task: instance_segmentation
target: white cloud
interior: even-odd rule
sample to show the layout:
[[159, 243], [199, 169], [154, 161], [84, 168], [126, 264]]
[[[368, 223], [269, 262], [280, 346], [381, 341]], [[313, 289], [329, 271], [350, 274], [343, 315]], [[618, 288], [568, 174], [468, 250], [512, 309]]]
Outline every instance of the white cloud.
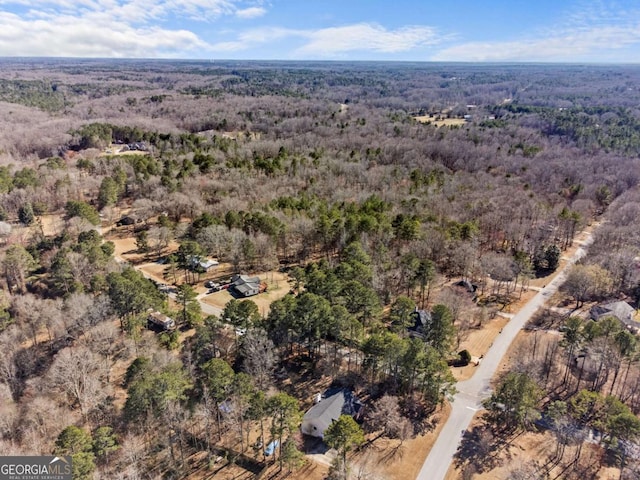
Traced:
[[244, 19], [251, 19], [260, 17], [266, 14], [266, 9], [262, 7], [251, 7], [243, 9], [237, 10], [235, 13], [237, 17]]
[[[590, 59], [597, 61], [611, 56], [613, 50], [617, 50], [636, 45], [640, 49], [640, 28], [611, 27], [596, 28], [586, 31], [568, 32], [564, 34], [544, 38], [497, 42], [471, 42], [453, 46], [442, 50], [431, 58], [436, 61], [586, 61]], [[640, 55], [635, 57], [626, 61], [640, 61]]]
[[96, 24], [90, 20], [61, 14], [54, 21], [44, 20], [24, 20], [13, 14], [0, 12], [0, 56], [67, 56], [90, 57], [180, 57], [187, 52], [208, 49], [208, 45], [191, 32], [184, 30], [168, 30], [157, 27], [136, 28], [123, 22], [113, 21], [109, 23]]
[[[437, 61], [535, 61], [563, 62], [582, 61], [613, 61], [636, 62], [640, 61], [640, 10], [624, 10], [615, 2], [607, 2], [592, 0], [578, 5], [554, 26], [530, 34], [525, 37], [505, 41], [469, 42], [451, 46], [436, 53], [431, 59]], [[634, 52], [629, 56], [628, 50], [634, 47]]]
[[[251, 8], [240, 9], [238, 5], [247, 6], [247, 0], [39, 0], [0, 0], [0, 56], [51, 56], [124, 57], [177, 57], [200, 56], [205, 51], [210, 53], [210, 45], [191, 30], [170, 27], [170, 22], [176, 19], [196, 20], [201, 23], [214, 20], [225, 15], [257, 15], [258, 11]], [[11, 12], [15, 6], [28, 7], [28, 11], [19, 15]]]
[[440, 42], [444, 37], [439, 36], [433, 28], [425, 26], [409, 26], [393, 30], [388, 30], [377, 24], [360, 23], [358, 24], [320, 29], [292, 29], [273, 27], [266, 27], [247, 30], [239, 34], [236, 39], [211, 45], [213, 50], [226, 52], [246, 50], [257, 46], [287, 38], [300, 40], [303, 44], [291, 53], [292, 57], [303, 58], [335, 58], [350, 52], [396, 53], [409, 51], [421, 47], [434, 45]]
[[241, 0], [43, 0], [36, 2], [32, 0], [0, 0], [0, 5], [18, 5], [31, 7], [31, 13], [48, 13], [54, 15], [62, 14], [75, 15], [95, 14], [108, 15], [128, 22], [139, 23], [171, 17], [187, 18], [203, 21], [214, 19], [224, 15], [234, 14], [238, 9], [237, 4]]
[[[266, 27], [238, 30], [239, 21], [263, 17], [272, 6], [266, 0], [0, 0], [0, 56], [175, 57], [208, 57], [231, 52], [248, 52], [255, 48], [270, 51], [267, 55], [280, 58], [321, 59], [350, 58], [389, 58], [393, 56], [444, 61], [617, 61], [640, 62], [640, 11], [632, 9], [627, 1], [623, 9], [617, 0], [579, 0], [554, 25], [505, 40], [470, 40], [464, 43], [453, 43], [454, 37], [427, 25], [409, 25], [391, 29], [377, 23], [356, 23], [324, 28], [300, 28]], [[224, 16], [226, 31], [209, 29], [213, 43], [206, 42], [204, 30]], [[193, 27], [178, 28], [191, 20]]]
[[432, 27], [424, 26], [408, 26], [393, 30], [389, 30], [377, 24], [361, 23], [359, 24], [328, 28], [307, 32], [308, 43], [296, 50], [295, 55], [300, 56], [313, 56], [328, 57], [354, 51], [368, 51], [380, 53], [394, 53], [410, 51], [416, 48], [437, 44], [441, 39]]

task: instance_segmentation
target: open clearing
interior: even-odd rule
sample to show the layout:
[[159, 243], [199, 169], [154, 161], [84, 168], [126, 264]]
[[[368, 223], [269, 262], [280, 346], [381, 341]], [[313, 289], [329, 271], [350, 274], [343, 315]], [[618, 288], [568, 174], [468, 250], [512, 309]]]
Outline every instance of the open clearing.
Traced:
[[439, 116], [431, 115], [424, 115], [422, 116], [414, 116], [413, 118], [417, 121], [421, 123], [429, 123], [437, 127], [448, 126], [460, 126], [466, 123], [466, 119], [456, 118], [439, 118]]
[[[133, 264], [148, 277], [160, 283], [182, 283], [184, 274], [177, 270], [175, 279], [166, 275], [167, 265], [156, 261], [144, 262], [145, 255], [137, 252], [136, 242], [135, 238], [128, 236], [119, 238], [111, 234], [109, 240], [115, 244], [115, 256]], [[262, 316], [268, 315], [270, 303], [285, 296], [290, 291], [289, 278], [285, 273], [274, 271], [270, 272], [252, 272], [251, 275], [257, 275], [268, 287], [266, 292], [248, 298], [256, 303]], [[233, 266], [228, 263], [220, 263], [218, 266], [201, 275], [194, 288], [199, 295], [208, 292], [203, 283], [208, 280], [219, 281], [226, 281], [232, 276]], [[202, 301], [212, 306], [223, 309], [228, 301], [234, 298], [228, 291], [222, 290], [203, 297]], [[176, 251], [179, 245], [173, 240], [163, 253], [167, 254]]]
[[[266, 272], [258, 275], [262, 281], [267, 283], [268, 286], [267, 291], [247, 298], [257, 304], [260, 313], [264, 318], [268, 315], [271, 303], [285, 296], [290, 290], [290, 286], [288, 282], [288, 276], [280, 272]], [[204, 302], [212, 306], [223, 309], [228, 302], [234, 298], [227, 290], [222, 290], [208, 295], [203, 298]], [[245, 298], [237, 298], [242, 301]]]
[[413, 439], [406, 441], [399, 447], [399, 440], [378, 439], [367, 449], [360, 453], [354, 455], [352, 472], [368, 473], [372, 478], [381, 479], [406, 480], [415, 480], [427, 456], [440, 432], [450, 412], [450, 404], [445, 404], [442, 408], [438, 409], [431, 419], [434, 429]]

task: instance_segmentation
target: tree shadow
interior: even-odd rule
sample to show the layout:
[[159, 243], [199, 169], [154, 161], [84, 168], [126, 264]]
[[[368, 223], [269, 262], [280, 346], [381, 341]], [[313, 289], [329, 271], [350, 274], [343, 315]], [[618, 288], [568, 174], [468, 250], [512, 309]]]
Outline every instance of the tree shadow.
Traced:
[[389, 448], [380, 456], [378, 463], [380, 464], [387, 465], [396, 461], [402, 461], [406, 453], [406, 449], [404, 445], [398, 443], [395, 447]]
[[471, 467], [476, 473], [482, 473], [496, 468], [501, 462], [500, 454], [506, 440], [505, 436], [496, 434], [491, 428], [485, 425], [475, 427], [470, 431], [465, 432], [463, 436], [462, 441], [454, 457], [454, 463], [458, 469], [463, 469]]
[[413, 395], [400, 399], [400, 406], [403, 414], [412, 423], [415, 435], [422, 435], [435, 429], [440, 419], [440, 415], [434, 414], [436, 407], [423, 399], [418, 395]]
[[330, 448], [318, 437], [314, 437], [306, 435], [302, 435], [303, 443], [303, 451], [307, 454], [325, 454]]

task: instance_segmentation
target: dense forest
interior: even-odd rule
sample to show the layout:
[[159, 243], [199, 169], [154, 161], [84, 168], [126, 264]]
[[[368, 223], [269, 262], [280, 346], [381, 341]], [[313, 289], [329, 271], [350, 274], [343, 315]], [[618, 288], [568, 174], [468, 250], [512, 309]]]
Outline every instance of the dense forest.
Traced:
[[[76, 478], [236, 478], [244, 472], [316, 476], [299, 423], [318, 390], [341, 386], [356, 393], [365, 405], [361, 418], [341, 417], [325, 433], [324, 442], [339, 452], [325, 476], [344, 479], [354, 458], [385, 437], [404, 443], [433, 429], [456, 387], [452, 369], [483, 353], [459, 348], [465, 339], [517, 303], [533, 281], [552, 275], [582, 229], [595, 229], [588, 256], [571, 269], [556, 304], [571, 308], [540, 311], [532, 328], [555, 332], [554, 341], [533, 334], [513, 370], [498, 380], [476, 443], [500, 447], [518, 432], [540, 428], [557, 433], [558, 445], [551, 467], [528, 465], [508, 478], [542, 478], [558, 465], [566, 466], [563, 478], [596, 478], [601, 465], [619, 468], [621, 478], [639, 478], [640, 394], [637, 335], [615, 320], [590, 321], [583, 307], [617, 299], [636, 309], [640, 304], [640, 68], [607, 66], [434, 64], [410, 63], [123, 61], [44, 59], [40, 61], [1, 59], [0, 68], [0, 236], [2, 240], [0, 330], [0, 454], [72, 454]], [[201, 280], [211, 277], [193, 258], [217, 258], [225, 275], [281, 273], [288, 279], [287, 292], [264, 309], [250, 299], [232, 299], [217, 315], [201, 304]], [[119, 240], [135, 238], [135, 250], [146, 262], [162, 262], [170, 296], [118, 250]], [[568, 462], [565, 447], [585, 444], [585, 428], [601, 431], [601, 460], [585, 467], [579, 450]], [[178, 329], [159, 332], [146, 327], [149, 308], [175, 317]], [[472, 459], [465, 465], [465, 479], [488, 469]], [[269, 457], [263, 452], [268, 444], [277, 446]]]

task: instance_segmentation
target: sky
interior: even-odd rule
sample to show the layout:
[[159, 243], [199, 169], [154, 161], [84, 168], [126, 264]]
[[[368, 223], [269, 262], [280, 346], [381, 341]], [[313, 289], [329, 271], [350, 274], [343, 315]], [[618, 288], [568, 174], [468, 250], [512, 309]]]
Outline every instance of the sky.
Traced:
[[475, 62], [640, 63], [640, 0], [85, 0], [0, 0], [0, 57], [180, 58], [187, 59], [443, 61]]

